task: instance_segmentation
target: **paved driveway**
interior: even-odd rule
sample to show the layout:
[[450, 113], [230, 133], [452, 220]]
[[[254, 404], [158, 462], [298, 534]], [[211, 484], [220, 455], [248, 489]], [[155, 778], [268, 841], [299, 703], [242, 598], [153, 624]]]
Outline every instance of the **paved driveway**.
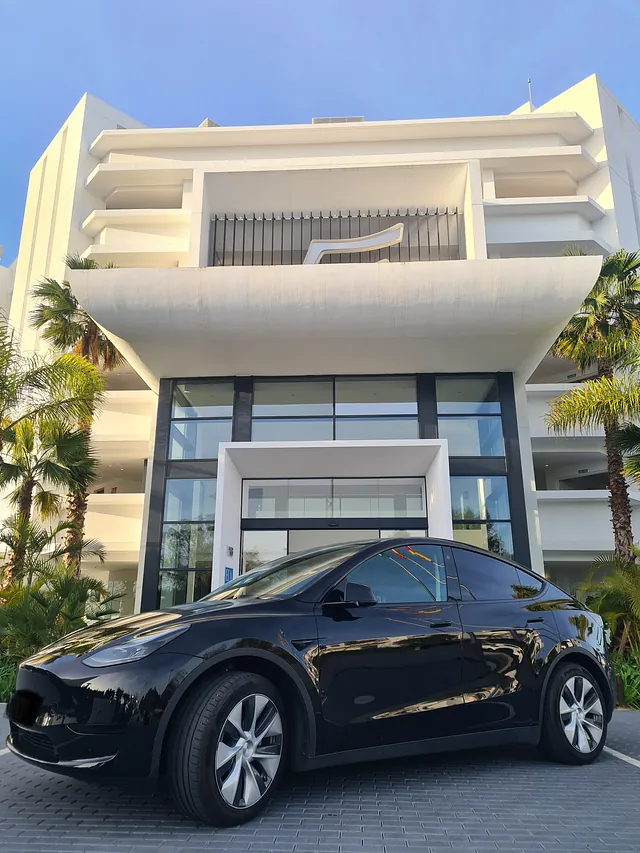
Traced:
[[[563, 853], [640, 853], [640, 768], [606, 753], [592, 766], [581, 769], [542, 762], [534, 749], [511, 749], [455, 754], [381, 763], [298, 776], [288, 781], [262, 818], [235, 830], [215, 830], [182, 818], [164, 795], [148, 799], [137, 793], [79, 783], [32, 768], [7, 754], [0, 756], [0, 853], [152, 853], [183, 853], [199, 851], [273, 853], [395, 853], [415, 851], [434, 853], [505, 851], [520, 853], [548, 850]], [[640, 760], [640, 712], [616, 712], [607, 745]]]

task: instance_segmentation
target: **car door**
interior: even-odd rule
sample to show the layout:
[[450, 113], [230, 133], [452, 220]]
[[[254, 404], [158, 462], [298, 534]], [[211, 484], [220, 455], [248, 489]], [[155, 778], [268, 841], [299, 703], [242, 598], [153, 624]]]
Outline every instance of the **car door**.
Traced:
[[[452, 560], [446, 548], [424, 543], [389, 548], [361, 563], [316, 606], [319, 643], [317, 664], [323, 716], [320, 751], [329, 752], [444, 736], [455, 731], [455, 706], [462, 706], [461, 655], [461, 625], [456, 601], [449, 599], [447, 575], [453, 573], [454, 592], [458, 592], [455, 570], [448, 571], [444, 559]], [[344, 599], [348, 583], [363, 585], [372, 591], [375, 603], [360, 605]]]
[[545, 602], [543, 579], [497, 557], [468, 549], [452, 547], [461, 590], [460, 614], [463, 628], [462, 657], [462, 672], [465, 707], [465, 726], [469, 732], [531, 725], [537, 722], [540, 704], [540, 681], [538, 674], [546, 654], [559, 640], [551, 602]]

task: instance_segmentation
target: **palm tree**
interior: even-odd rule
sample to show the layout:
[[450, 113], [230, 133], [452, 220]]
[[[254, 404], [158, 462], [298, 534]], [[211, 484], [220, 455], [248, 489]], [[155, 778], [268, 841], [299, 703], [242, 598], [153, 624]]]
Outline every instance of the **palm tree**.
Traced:
[[105, 620], [119, 612], [114, 605], [121, 596], [109, 594], [105, 584], [91, 577], [77, 577], [59, 561], [47, 574], [37, 578], [32, 585], [15, 586], [3, 596], [4, 602], [0, 610], [0, 649], [7, 660], [18, 661], [30, 655], [74, 630]]
[[[90, 316], [79, 304], [67, 280], [60, 282], [46, 277], [32, 289], [32, 295], [38, 304], [31, 314], [30, 320], [33, 327], [43, 330], [42, 338], [51, 344], [53, 348], [61, 352], [71, 351], [76, 355], [83, 357], [105, 374], [124, 364], [125, 359]], [[83, 269], [88, 270], [100, 268], [98, 263], [91, 259], [82, 258], [78, 255], [69, 255], [65, 260], [67, 267], [73, 270]]]
[[[61, 521], [49, 529], [36, 520], [15, 515], [5, 521], [0, 533], [0, 546], [5, 545], [5, 561], [0, 566], [0, 590], [6, 590], [25, 582], [30, 585], [34, 577], [45, 576], [57, 562], [64, 562], [70, 551], [80, 559], [89, 556], [98, 559], [102, 564], [105, 560], [105, 550], [101, 543], [96, 540], [81, 540], [68, 547], [66, 540], [71, 523], [67, 521]], [[22, 559], [19, 571], [15, 569], [14, 553], [22, 553]]]
[[[628, 646], [634, 654], [640, 652], [640, 565], [627, 559], [621, 560], [617, 554], [605, 554], [597, 558], [593, 565], [594, 570], [607, 570], [607, 575], [600, 581], [595, 583], [590, 579], [580, 588], [590, 608], [601, 615], [612, 633], [614, 644], [620, 653], [624, 654]], [[634, 546], [632, 550], [635, 558], [640, 559], [640, 547]]]
[[67, 354], [53, 358], [44, 358], [38, 355], [23, 355], [16, 333], [9, 325], [5, 317], [0, 314], [0, 453], [5, 439], [10, 437], [18, 424], [25, 420], [41, 423], [59, 423], [74, 424], [83, 419], [101, 399], [101, 394], [104, 383], [95, 367], [77, 355]]
[[[23, 419], [6, 442], [7, 458], [0, 458], [0, 488], [15, 487], [8, 497], [9, 502], [13, 505], [18, 518], [30, 520], [33, 507], [42, 519], [51, 518], [60, 512], [61, 506], [60, 490], [68, 491], [77, 488], [78, 483], [89, 484], [95, 480], [98, 461], [87, 446], [86, 437], [79, 429], [71, 431], [58, 424], [36, 424]], [[21, 546], [12, 554], [12, 572], [21, 574], [24, 557], [24, 540], [19, 540]], [[67, 561], [75, 567], [76, 554], [73, 548], [67, 555]], [[75, 535], [75, 530], [68, 533]]]
[[[31, 315], [31, 325], [43, 331], [43, 339], [49, 342], [58, 351], [70, 351], [89, 362], [103, 374], [108, 373], [124, 363], [124, 357], [103, 333], [95, 322], [79, 304], [71, 289], [69, 282], [46, 278], [33, 288], [32, 294], [37, 304]], [[68, 544], [73, 545], [74, 540], [80, 540], [83, 534], [88, 503], [90, 480], [83, 479], [78, 481], [68, 492], [67, 514], [73, 525], [68, 536]], [[94, 260], [81, 258], [78, 254], [66, 257], [66, 266], [71, 269], [96, 269], [100, 266]], [[78, 428], [84, 434], [87, 451], [89, 447], [95, 408], [78, 420]], [[79, 576], [80, 562], [71, 556], [68, 563]], [[76, 552], [71, 548], [71, 554]]]
[[556, 432], [566, 432], [572, 429], [597, 426], [603, 428], [607, 460], [612, 521], [616, 554], [622, 559], [634, 560], [630, 502], [622, 455], [615, 441], [621, 418], [620, 409], [596, 405], [600, 392], [609, 393], [617, 384], [616, 370], [628, 365], [630, 352], [635, 352], [640, 341], [640, 254], [619, 250], [604, 260], [596, 283], [576, 314], [571, 318], [551, 349], [551, 355], [572, 359], [582, 371], [596, 366], [597, 379], [586, 382], [554, 401], [550, 407], [547, 422]]

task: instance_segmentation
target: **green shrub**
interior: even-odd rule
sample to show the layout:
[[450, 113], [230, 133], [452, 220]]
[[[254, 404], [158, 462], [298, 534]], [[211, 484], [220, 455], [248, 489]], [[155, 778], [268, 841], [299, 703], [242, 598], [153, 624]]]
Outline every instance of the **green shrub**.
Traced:
[[14, 688], [18, 664], [17, 661], [10, 659], [0, 659], [0, 702], [3, 703], [7, 701], [9, 695]]
[[615, 674], [620, 678], [623, 688], [625, 706], [640, 710], [640, 654], [628, 654], [624, 656], [618, 655], [614, 656], [614, 664]]

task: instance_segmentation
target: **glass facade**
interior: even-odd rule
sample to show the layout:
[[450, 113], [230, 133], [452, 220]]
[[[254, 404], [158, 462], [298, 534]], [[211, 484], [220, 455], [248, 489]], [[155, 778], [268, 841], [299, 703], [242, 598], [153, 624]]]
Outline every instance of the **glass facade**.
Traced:
[[[155, 450], [162, 509], [150, 523], [148, 553], [143, 592], [143, 609], [191, 601], [208, 591], [212, 575], [218, 446], [221, 441], [405, 440], [438, 436], [448, 439], [451, 477], [451, 509], [455, 538], [528, 563], [528, 545], [522, 488], [513, 485], [520, 476], [518, 457], [508, 456], [505, 435], [518, 448], [511, 378], [505, 375], [420, 375], [404, 376], [257, 378], [165, 381], [165, 439]], [[428, 529], [424, 477], [334, 478], [318, 479], [248, 480], [243, 482], [241, 562], [244, 570], [290, 553], [325, 544], [408, 535], [425, 535]], [[510, 420], [505, 418], [505, 406], [510, 407]]]
[[234, 382], [207, 382], [194, 381], [176, 383], [173, 394], [169, 446], [169, 460], [217, 459], [218, 454], [218, 443], [231, 441], [234, 392]]
[[386, 378], [372, 377], [298, 380], [286, 381], [258, 381], [254, 383], [251, 439], [257, 441], [364, 440], [418, 438], [418, 413], [416, 376]]
[[501, 404], [498, 381], [496, 376], [445, 376], [436, 378], [436, 404], [438, 436], [448, 440], [451, 465], [458, 459], [465, 460], [465, 476], [451, 476], [452, 515], [454, 523], [454, 539], [481, 547], [512, 558], [514, 556], [506, 465], [502, 476], [481, 476], [485, 458], [504, 460], [506, 455]]

